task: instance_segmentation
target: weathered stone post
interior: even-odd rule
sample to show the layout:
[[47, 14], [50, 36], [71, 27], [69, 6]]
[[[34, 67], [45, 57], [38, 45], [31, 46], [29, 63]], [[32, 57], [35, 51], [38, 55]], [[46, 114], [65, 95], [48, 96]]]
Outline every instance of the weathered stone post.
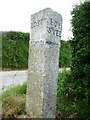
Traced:
[[62, 23], [62, 19], [61, 15], [49, 8], [47, 8], [31, 16], [31, 35], [29, 52], [28, 75], [27, 87], [26, 104], [26, 109], [27, 113], [30, 117], [31, 118], [55, 118], [56, 105], [57, 89], [58, 71], [59, 54], [60, 44], [61, 33]]

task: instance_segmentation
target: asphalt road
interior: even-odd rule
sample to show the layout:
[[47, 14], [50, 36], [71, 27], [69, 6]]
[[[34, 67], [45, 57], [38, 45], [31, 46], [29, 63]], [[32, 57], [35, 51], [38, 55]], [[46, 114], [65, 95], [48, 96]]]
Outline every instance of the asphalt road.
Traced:
[[[2, 91], [7, 89], [8, 88], [21, 84], [27, 81], [27, 70], [23, 70], [21, 71], [4, 71], [0, 72], [0, 92], [2, 92]], [[60, 73], [61, 72], [65, 69], [60, 68], [62, 69], [59, 69]], [[66, 70], [70, 70], [70, 68], [66, 68]]]
[[21, 84], [27, 80], [27, 70], [22, 70], [24, 71], [4, 71], [0, 72], [0, 92], [2, 92], [2, 90], [6, 90], [7, 88], [15, 86]]

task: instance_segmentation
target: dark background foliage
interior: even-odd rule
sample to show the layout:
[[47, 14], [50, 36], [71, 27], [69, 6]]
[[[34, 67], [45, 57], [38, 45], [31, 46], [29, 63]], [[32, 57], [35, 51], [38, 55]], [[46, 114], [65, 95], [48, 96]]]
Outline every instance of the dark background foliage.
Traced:
[[[2, 68], [5, 69], [27, 69], [28, 65], [28, 58], [29, 42], [29, 33], [18, 32], [12, 31], [8, 31], [10, 32], [3, 32], [2, 35]], [[71, 48], [70, 43], [69, 41], [65, 41], [61, 40], [60, 56], [59, 61], [59, 67], [69, 67], [71, 63]]]
[[70, 67], [71, 65], [71, 60], [72, 62], [71, 58], [72, 60], [72, 53], [71, 55], [72, 51], [71, 41], [67, 41], [61, 40], [60, 42], [61, 44], [60, 51], [59, 55], [60, 53], [59, 58], [59, 67], [62, 67], [60, 68], [64, 67], [67, 68], [65, 67]]

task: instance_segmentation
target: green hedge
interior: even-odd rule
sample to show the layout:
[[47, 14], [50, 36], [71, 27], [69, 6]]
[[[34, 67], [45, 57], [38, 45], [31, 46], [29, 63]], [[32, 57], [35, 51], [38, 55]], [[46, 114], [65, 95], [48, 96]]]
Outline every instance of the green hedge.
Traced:
[[[28, 65], [28, 56], [29, 40], [29, 33], [18, 32], [12, 31], [8, 31], [10, 32], [3, 32], [2, 37], [2, 68], [5, 69], [27, 69]], [[60, 54], [59, 61], [59, 67], [69, 67], [71, 64], [71, 53], [72, 49], [70, 45], [70, 41], [67, 41], [61, 40]]]
[[26, 69], [28, 64], [27, 65], [28, 61], [28, 54], [29, 38], [29, 33], [25, 33], [19, 32], [9, 31], [11, 32], [3, 32], [2, 37], [2, 68], [18, 69]]

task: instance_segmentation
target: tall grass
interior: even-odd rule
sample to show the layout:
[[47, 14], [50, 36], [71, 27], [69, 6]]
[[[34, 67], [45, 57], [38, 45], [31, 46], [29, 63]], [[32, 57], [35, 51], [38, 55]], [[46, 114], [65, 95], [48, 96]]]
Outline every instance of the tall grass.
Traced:
[[22, 84], [24, 85], [19, 85], [10, 89], [9, 89], [2, 93], [2, 103], [3, 101], [2, 110], [2, 117], [7, 117], [5, 118], [12, 117], [16, 117], [21, 114], [25, 114], [25, 104], [26, 94], [25, 96], [26, 92], [26, 83]]

